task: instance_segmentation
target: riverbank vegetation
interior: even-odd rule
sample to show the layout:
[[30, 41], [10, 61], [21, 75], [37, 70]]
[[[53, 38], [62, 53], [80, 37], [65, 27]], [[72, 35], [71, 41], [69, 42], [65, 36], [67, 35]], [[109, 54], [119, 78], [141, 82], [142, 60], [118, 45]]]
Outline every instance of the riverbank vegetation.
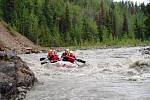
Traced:
[[35, 43], [39, 45], [46, 46], [54, 46], [52, 47], [61, 46], [78, 46], [101, 45], [126, 45], [130, 44], [135, 45], [143, 43], [148, 44], [150, 41], [150, 4], [146, 5], [142, 4], [138, 5], [137, 3], [129, 2], [114, 2], [111, 0], [23, 0], [25, 1], [19, 0], [0, 0], [0, 18], [8, 23], [13, 29], [27, 37]]

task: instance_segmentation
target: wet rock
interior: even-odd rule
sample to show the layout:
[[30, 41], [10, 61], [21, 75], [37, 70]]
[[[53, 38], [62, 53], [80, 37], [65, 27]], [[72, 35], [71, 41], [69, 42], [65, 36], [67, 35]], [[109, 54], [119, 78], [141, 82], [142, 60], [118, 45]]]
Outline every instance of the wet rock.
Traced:
[[47, 50], [40, 50], [39, 53], [47, 53]]
[[34, 74], [27, 65], [26, 63], [21, 60], [21, 58], [4, 51], [0, 51], [0, 93], [1, 97], [0, 100], [2, 99], [3, 100], [23, 100], [21, 99], [25, 98], [26, 93], [29, 88], [30, 87], [34, 86], [34, 84], [37, 79], [36, 79]]
[[26, 54], [36, 53], [40, 53], [41, 50], [35, 49], [37, 48], [33, 48], [27, 47], [29, 48], [25, 48], [23, 52]]
[[140, 49], [140, 51], [142, 54], [142, 55], [146, 54], [150, 55], [150, 47], [142, 49]]
[[137, 61], [131, 65], [130, 64], [130, 68], [134, 68], [137, 67], [141, 68], [146, 67], [150, 67], [150, 61]]
[[27, 89], [27, 88], [23, 86], [21, 87], [16, 88], [18, 89], [18, 95], [16, 99], [17, 100], [22, 100], [26, 97]]
[[133, 68], [139, 72], [141, 73], [146, 72], [150, 72], [150, 61], [136, 61], [136, 62], [130, 65], [129, 68]]

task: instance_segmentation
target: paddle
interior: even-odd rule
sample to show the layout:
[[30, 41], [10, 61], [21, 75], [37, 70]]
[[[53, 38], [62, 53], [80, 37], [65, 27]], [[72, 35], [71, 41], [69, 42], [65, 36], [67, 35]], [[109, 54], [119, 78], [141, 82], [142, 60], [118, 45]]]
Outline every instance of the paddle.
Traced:
[[[75, 57], [75, 60], [82, 63], [86, 63], [86, 61], [80, 59], [76, 59]], [[78, 50], [77, 49], [75, 53], [76, 57], [78, 55], [80, 55], [80, 51]]]
[[41, 65], [48, 63], [49, 62], [41, 62]]
[[[49, 59], [47, 58], [43, 59], [46, 61], [41, 62], [41, 65], [48, 63], [49, 63], [48, 61], [47, 63], [47, 59], [49, 61]], [[49, 62], [51, 63], [54, 63], [58, 61], [53, 61], [54, 62]]]
[[[43, 62], [41, 62], [41, 65], [48, 63], [49, 60], [48, 58], [45, 58], [43, 57], [43, 58], [40, 58], [40, 61], [43, 61]], [[44, 60], [44, 61], [43, 60]]]
[[86, 61], [79, 59], [74, 59], [77, 61], [82, 63], [86, 63]]
[[40, 58], [40, 61], [42, 61], [46, 59], [47, 58], [42, 57], [44, 58]]

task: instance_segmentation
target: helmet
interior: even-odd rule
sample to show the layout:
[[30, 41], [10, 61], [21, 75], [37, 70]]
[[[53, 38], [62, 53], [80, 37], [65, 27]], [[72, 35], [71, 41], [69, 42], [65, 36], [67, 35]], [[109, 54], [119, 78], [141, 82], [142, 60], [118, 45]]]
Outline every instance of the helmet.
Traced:
[[65, 50], [69, 52], [71, 50], [67, 49]]
[[50, 49], [49, 52], [52, 52], [52, 49]]
[[73, 54], [73, 51], [70, 51], [70, 54]]

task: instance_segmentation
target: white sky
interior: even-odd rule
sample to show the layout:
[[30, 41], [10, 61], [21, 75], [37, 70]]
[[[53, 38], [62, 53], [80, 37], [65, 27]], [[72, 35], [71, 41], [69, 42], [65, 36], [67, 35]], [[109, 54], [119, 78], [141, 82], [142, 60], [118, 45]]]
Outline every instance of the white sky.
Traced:
[[150, 2], [150, 0], [113, 0], [116, 1], [131, 1], [139, 3], [143, 3], [144, 1], [145, 4], [149, 2]]

